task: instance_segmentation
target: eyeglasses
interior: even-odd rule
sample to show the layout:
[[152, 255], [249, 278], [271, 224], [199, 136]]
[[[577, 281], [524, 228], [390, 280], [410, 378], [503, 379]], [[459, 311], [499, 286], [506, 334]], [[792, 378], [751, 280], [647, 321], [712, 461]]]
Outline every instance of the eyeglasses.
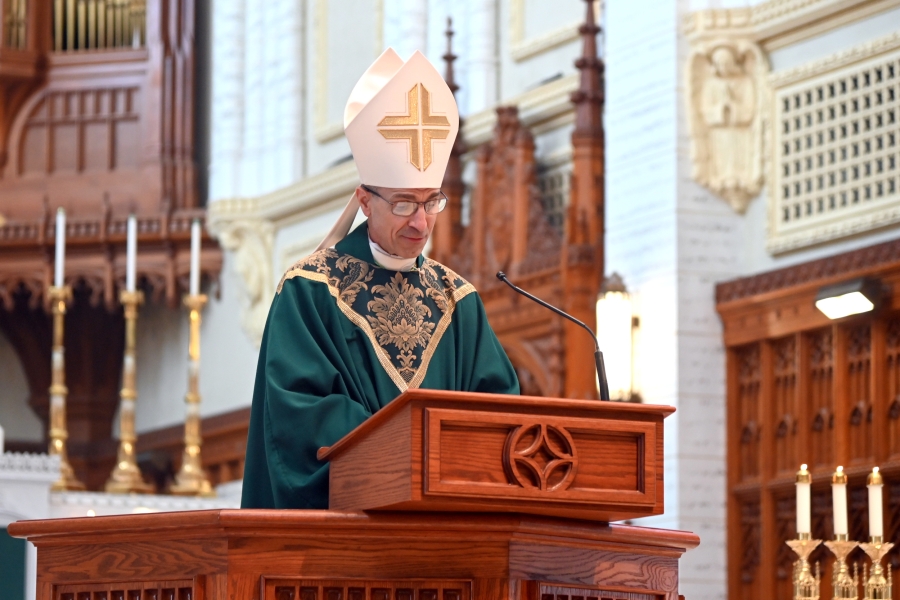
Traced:
[[444, 210], [448, 201], [447, 197], [442, 191], [438, 191], [439, 195], [424, 202], [418, 202], [407, 200], [394, 200], [386, 198], [367, 186], [362, 184], [363, 189], [390, 204], [392, 208], [391, 213], [397, 216], [408, 217], [414, 215], [418, 210], [419, 206], [423, 207], [426, 214], [432, 215], [439, 213]]

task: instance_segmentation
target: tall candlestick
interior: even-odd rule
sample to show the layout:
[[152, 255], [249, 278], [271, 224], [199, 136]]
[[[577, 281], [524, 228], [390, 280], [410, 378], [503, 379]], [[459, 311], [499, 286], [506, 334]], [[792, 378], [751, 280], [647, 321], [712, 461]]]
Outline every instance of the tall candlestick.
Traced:
[[136, 264], [137, 242], [137, 223], [135, 215], [131, 214], [128, 218], [127, 225], [126, 268], [126, 291], [131, 293], [136, 291]]
[[869, 506], [869, 531], [871, 539], [880, 541], [883, 536], [883, 519], [882, 494], [883, 480], [878, 467], [875, 467], [872, 472], [868, 475], [867, 482]]
[[64, 285], [65, 236], [66, 220], [65, 210], [61, 207], [57, 209], [56, 222], [55, 260], [54, 287], [61, 289]]
[[51, 358], [50, 414], [49, 435], [50, 440], [48, 454], [60, 457], [60, 477], [51, 486], [52, 491], [73, 490], [85, 490], [84, 484], [78, 480], [68, 459], [66, 442], [68, 437], [66, 410], [67, 389], [65, 382], [64, 322], [67, 304], [72, 298], [72, 288], [55, 286], [47, 290], [53, 316], [53, 341]]
[[847, 478], [842, 466], [838, 466], [836, 471], [833, 475], [832, 482], [833, 510], [834, 532], [836, 539], [846, 539], [848, 532], [847, 493]]
[[122, 387], [120, 393], [119, 421], [120, 439], [116, 464], [105, 486], [106, 491], [112, 493], [152, 493], [155, 487], [143, 481], [136, 459], [135, 404], [137, 399], [136, 376], [136, 324], [138, 313], [138, 307], [143, 301], [143, 292], [130, 292], [126, 290], [120, 293], [120, 300], [124, 307], [125, 327], [125, 346], [122, 377]]
[[803, 464], [797, 473], [796, 480], [796, 523], [798, 538], [800, 539], [809, 538], [811, 531], [811, 494], [810, 490], [811, 484], [811, 476], [807, 469], [807, 465]]
[[191, 229], [191, 245], [190, 268], [190, 277], [189, 296], [198, 296], [200, 285], [200, 255], [201, 227], [199, 219], [195, 219], [192, 224]]
[[201, 398], [199, 388], [201, 311], [207, 300], [207, 295], [198, 295], [185, 296], [184, 303], [190, 312], [189, 365], [188, 374], [188, 391], [185, 397], [186, 409], [184, 448], [181, 468], [176, 477], [175, 483], [169, 488], [172, 494], [183, 495], [216, 496], [202, 468], [201, 454], [200, 407]]

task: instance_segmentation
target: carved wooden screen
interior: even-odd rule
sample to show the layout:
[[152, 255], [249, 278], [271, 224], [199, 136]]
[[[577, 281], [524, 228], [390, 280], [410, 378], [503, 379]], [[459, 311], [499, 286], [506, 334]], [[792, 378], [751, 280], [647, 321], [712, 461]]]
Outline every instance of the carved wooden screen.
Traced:
[[[512, 281], [537, 296], [560, 307], [595, 329], [595, 308], [603, 273], [603, 66], [597, 54], [596, 37], [598, 33], [591, 2], [586, 2], [586, 20], [580, 29], [584, 47], [576, 65], [580, 72], [579, 89], [571, 95], [576, 122], [572, 136], [572, 170], [567, 207], [560, 209], [558, 190], [549, 190], [549, 203], [541, 196], [533, 135], [519, 120], [517, 107], [499, 107], [493, 139], [473, 151], [477, 177], [472, 188], [468, 223], [464, 223], [461, 207], [463, 191], [461, 160], [465, 150], [460, 139], [454, 147], [443, 186], [451, 201], [446, 215], [436, 223], [432, 255], [472, 281], [481, 294], [489, 320], [517, 370], [523, 394], [591, 398], [597, 395], [593, 358], [594, 344], [585, 331], [505, 287], [494, 275], [502, 269]], [[447, 81], [453, 90], [452, 52], [448, 51]]]
[[[874, 465], [880, 466], [886, 479], [885, 534], [890, 542], [900, 541], [900, 341], [900, 240], [838, 256], [719, 285], [717, 291], [718, 309], [724, 322], [728, 378], [728, 519], [729, 597], [749, 599], [791, 598], [793, 553], [784, 541], [796, 537], [794, 479], [800, 463], [808, 463], [813, 476], [812, 533], [815, 539], [833, 539], [830, 478], [837, 465], [843, 465], [849, 476], [849, 525], [851, 540], [866, 541], [868, 536], [866, 475]], [[892, 298], [880, 311], [831, 322], [814, 308], [814, 298], [820, 286], [863, 276], [879, 277]], [[822, 598], [830, 597], [831, 555], [822, 545], [811, 557], [822, 564]], [[900, 567], [900, 554], [896, 548], [888, 558], [893, 569]]]
[[[49, 407], [51, 341], [46, 293], [52, 282], [56, 208], [67, 209], [65, 283], [74, 289], [66, 320], [67, 362], [69, 457], [79, 477], [93, 490], [101, 486], [116, 459], [111, 426], [119, 398], [123, 329], [118, 293], [124, 286], [126, 221], [129, 212], [137, 215], [139, 255], [137, 261], [138, 284], [153, 302], [164, 301], [175, 310], [188, 287], [191, 222], [206, 217], [198, 194], [194, 132], [194, 0], [109, 0], [105, 2], [33, 0], [0, 4], [11, 8], [3, 42], [9, 41], [9, 27], [15, 24], [15, 52], [0, 53], [0, 153], [0, 328], [21, 359], [29, 385], [29, 405], [46, 424]], [[217, 280], [223, 258], [214, 240], [205, 236], [200, 265], [205, 280]]]

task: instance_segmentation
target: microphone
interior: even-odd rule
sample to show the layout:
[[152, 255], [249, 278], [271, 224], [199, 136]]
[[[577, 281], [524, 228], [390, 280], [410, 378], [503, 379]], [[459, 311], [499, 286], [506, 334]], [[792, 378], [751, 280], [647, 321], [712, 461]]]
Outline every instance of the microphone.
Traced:
[[595, 343], [595, 350], [594, 355], [598, 378], [600, 399], [604, 401], [609, 401], [609, 392], [603, 356], [599, 346], [599, 342], [593, 331], [584, 323], [558, 308], [555, 307], [511, 283], [503, 271], [498, 271], [496, 277], [514, 290], [544, 307], [573, 322], [585, 329], [592, 337]]

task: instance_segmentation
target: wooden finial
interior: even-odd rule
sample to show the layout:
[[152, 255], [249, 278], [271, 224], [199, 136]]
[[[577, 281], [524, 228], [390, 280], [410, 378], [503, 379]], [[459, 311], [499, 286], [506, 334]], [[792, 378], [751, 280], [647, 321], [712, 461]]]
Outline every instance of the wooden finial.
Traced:
[[600, 28], [595, 21], [593, 5], [593, 0], [585, 0], [586, 8], [586, 15], [585, 22], [578, 28], [583, 42], [581, 57], [574, 62], [580, 73], [579, 89], [572, 94], [571, 99], [576, 106], [576, 133], [590, 134], [600, 130], [602, 126], [600, 120], [604, 98], [603, 91], [603, 61], [598, 57], [596, 35], [600, 32]]
[[447, 28], [445, 32], [445, 35], [447, 39], [447, 49], [442, 58], [446, 61], [446, 65], [445, 80], [452, 93], [455, 94], [459, 87], [455, 82], [453, 63], [458, 57], [452, 53], [452, 38], [454, 34], [452, 27], [452, 18], [448, 16], [447, 21]]

